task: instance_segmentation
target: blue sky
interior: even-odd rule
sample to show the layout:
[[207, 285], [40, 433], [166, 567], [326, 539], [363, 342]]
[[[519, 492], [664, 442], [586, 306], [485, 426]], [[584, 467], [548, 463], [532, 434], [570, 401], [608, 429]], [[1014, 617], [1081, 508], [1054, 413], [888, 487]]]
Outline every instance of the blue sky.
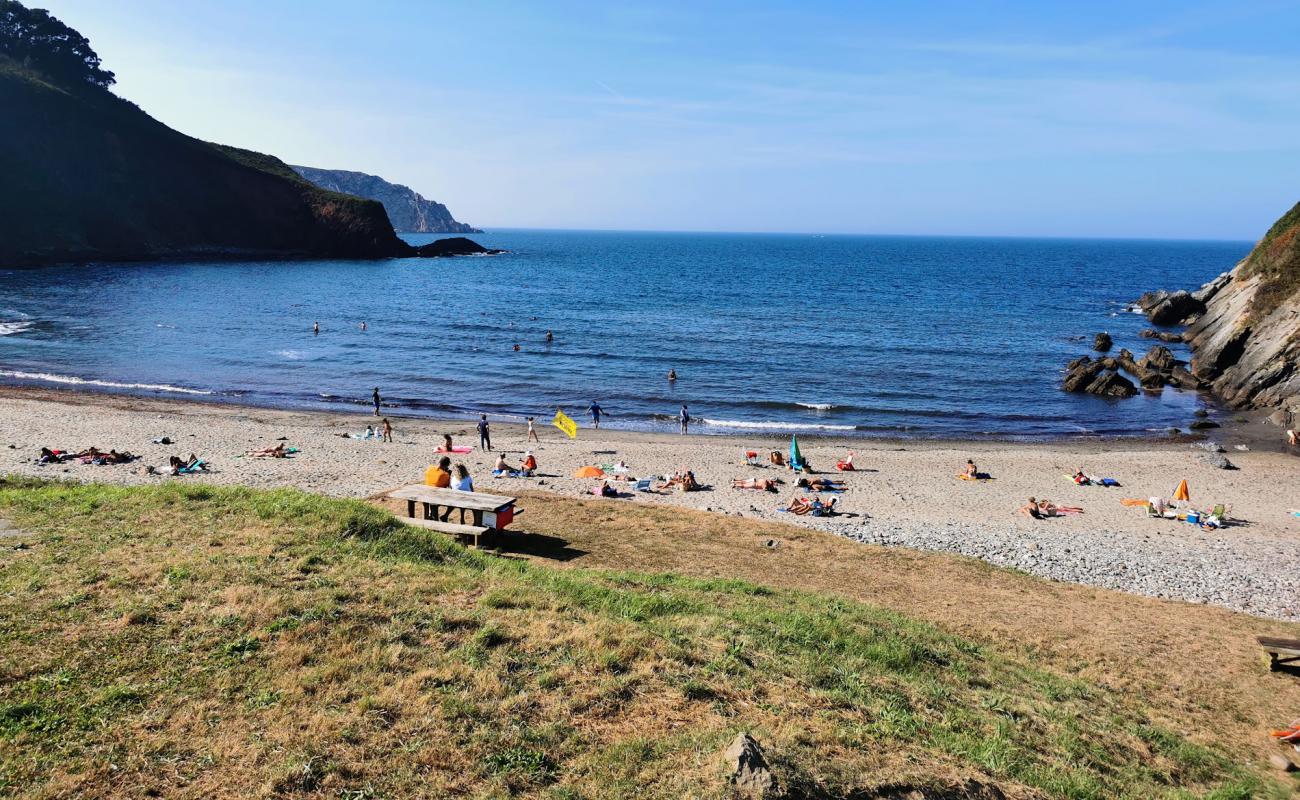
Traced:
[[288, 162], [373, 172], [448, 204], [457, 218], [485, 227], [526, 227], [1256, 239], [1300, 194], [1300, 2], [876, 3], [463, 3], [306, 1], [182, 3], [171, 0], [46, 0], [42, 5], [87, 36], [119, 79], [117, 91], [162, 121], [191, 135], [275, 154]]

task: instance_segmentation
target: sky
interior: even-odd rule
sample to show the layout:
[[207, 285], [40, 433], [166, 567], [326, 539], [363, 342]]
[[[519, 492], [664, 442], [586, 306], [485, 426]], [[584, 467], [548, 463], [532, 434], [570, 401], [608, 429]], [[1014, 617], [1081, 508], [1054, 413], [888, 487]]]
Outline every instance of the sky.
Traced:
[[274, 154], [289, 163], [372, 172], [447, 204], [458, 219], [482, 227], [1228, 239], [1253, 240], [1300, 197], [1300, 0], [1021, 2], [577, 2], [255, 1], [45, 0], [37, 3], [86, 35], [120, 83], [114, 90], [170, 126], [193, 136]]

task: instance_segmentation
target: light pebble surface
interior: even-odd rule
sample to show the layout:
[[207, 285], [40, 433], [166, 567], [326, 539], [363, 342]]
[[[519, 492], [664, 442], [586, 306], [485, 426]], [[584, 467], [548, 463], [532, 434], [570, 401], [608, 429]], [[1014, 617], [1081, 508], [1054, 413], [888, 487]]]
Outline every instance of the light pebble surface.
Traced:
[[[636, 477], [690, 467], [711, 490], [693, 493], [637, 494], [609, 502], [659, 503], [805, 525], [863, 542], [959, 553], [1047, 578], [1225, 607], [1265, 617], [1300, 620], [1300, 520], [1288, 511], [1300, 507], [1294, 475], [1298, 460], [1279, 452], [1234, 452], [1231, 438], [1222, 439], [1239, 471], [1219, 471], [1199, 461], [1187, 443], [1069, 441], [1043, 444], [801, 439], [803, 452], [820, 472], [843, 478], [849, 486], [838, 502], [848, 516], [810, 520], [776, 511], [798, 492], [788, 471], [744, 465], [743, 450], [787, 450], [789, 438], [693, 436], [582, 429], [574, 441], [545, 423], [538, 425], [543, 441], [533, 447], [543, 476], [532, 480], [491, 478], [494, 455], [478, 451], [452, 458], [469, 466], [478, 490], [505, 493], [537, 488], [572, 497], [590, 492], [600, 482], [570, 477], [579, 466], [625, 460]], [[394, 419], [395, 443], [341, 438], [337, 433], [362, 431], [377, 418], [361, 413], [297, 412], [89, 394], [9, 389], [0, 391], [0, 473], [142, 485], [173, 478], [143, 474], [143, 464], [165, 469], [168, 455], [195, 453], [214, 464], [215, 472], [179, 480], [264, 487], [291, 486], [332, 496], [363, 497], [420, 480], [445, 432], [459, 444], [477, 445], [472, 422]], [[1180, 478], [1188, 479], [1196, 508], [1226, 503], [1241, 523], [1220, 531], [1205, 531], [1182, 522], [1148, 519], [1142, 509], [1121, 506], [1121, 497], [1170, 496]], [[128, 450], [144, 457], [130, 466], [36, 465], [41, 445], [74, 451], [90, 446]], [[1083, 515], [1034, 522], [1013, 512], [1030, 496], [1085, 508]], [[517, 464], [526, 448], [522, 426], [493, 423], [493, 443]], [[780, 477], [788, 482], [779, 494], [729, 488], [735, 477]], [[241, 458], [244, 451], [272, 446], [281, 435], [302, 452], [292, 459]], [[1118, 479], [1124, 488], [1079, 487], [1066, 477], [1077, 468]], [[996, 477], [992, 482], [968, 483], [955, 478], [968, 457]], [[859, 472], [834, 474], [833, 463], [852, 449]], [[149, 444], [162, 435], [178, 442], [171, 446]]]

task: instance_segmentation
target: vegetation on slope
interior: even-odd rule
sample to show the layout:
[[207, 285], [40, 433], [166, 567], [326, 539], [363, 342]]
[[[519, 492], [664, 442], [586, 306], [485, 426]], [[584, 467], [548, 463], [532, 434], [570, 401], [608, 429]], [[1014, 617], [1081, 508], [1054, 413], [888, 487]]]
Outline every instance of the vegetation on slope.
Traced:
[[283, 490], [270, 492], [169, 483], [146, 489], [0, 481], [0, 513], [25, 531], [0, 556], [0, 794], [39, 796], [174, 793], [218, 795], [546, 797], [555, 798], [726, 796], [715, 755], [738, 730], [752, 730], [766, 746], [781, 783], [797, 797], [865, 797], [878, 784], [928, 785], [973, 778], [994, 782], [1015, 797], [1255, 797], [1281, 792], [1220, 754], [1150, 722], [1142, 699], [1050, 671], [894, 613], [844, 600], [733, 581], [593, 570], [556, 570], [474, 552], [401, 525], [374, 507]]
[[275, 157], [209, 144], [174, 131], [108, 91], [113, 75], [104, 71], [85, 37], [45, 14], [7, 0], [0, 7], [0, 163], [0, 217], [4, 225], [0, 243], [0, 266], [22, 266], [58, 261], [144, 259], [166, 257], [243, 255], [373, 257], [410, 254], [410, 248], [396, 236], [380, 203], [322, 190], [301, 178]]
[[1300, 203], [1297, 204], [1273, 225], [1248, 256], [1242, 269], [1242, 277], [1261, 276], [1261, 283], [1253, 299], [1248, 314], [1253, 319], [1263, 319], [1295, 295], [1300, 289]]

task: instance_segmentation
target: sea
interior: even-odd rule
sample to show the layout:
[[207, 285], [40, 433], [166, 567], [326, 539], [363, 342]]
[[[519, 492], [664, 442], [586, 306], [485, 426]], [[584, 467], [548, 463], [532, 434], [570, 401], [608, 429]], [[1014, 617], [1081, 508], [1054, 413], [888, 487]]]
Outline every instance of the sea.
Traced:
[[[448, 259], [339, 260], [99, 264], [0, 271], [0, 383], [296, 409], [366, 410], [377, 386], [389, 415], [550, 421], [558, 409], [586, 425], [588, 406], [598, 401], [608, 428], [675, 431], [680, 406], [687, 405], [695, 434], [825, 434], [871, 437], [1038, 439], [1142, 436], [1187, 425], [1198, 407], [1215, 411], [1212, 398], [1170, 388], [1123, 401], [1065, 393], [1060, 388], [1065, 363], [1090, 351], [1093, 335], [1102, 330], [1139, 356], [1155, 343], [1138, 335], [1147, 323], [1131, 306], [1144, 290], [1196, 288], [1246, 255], [1250, 242], [502, 230], [471, 237], [506, 254]], [[409, 234], [415, 245], [442, 237]]]

